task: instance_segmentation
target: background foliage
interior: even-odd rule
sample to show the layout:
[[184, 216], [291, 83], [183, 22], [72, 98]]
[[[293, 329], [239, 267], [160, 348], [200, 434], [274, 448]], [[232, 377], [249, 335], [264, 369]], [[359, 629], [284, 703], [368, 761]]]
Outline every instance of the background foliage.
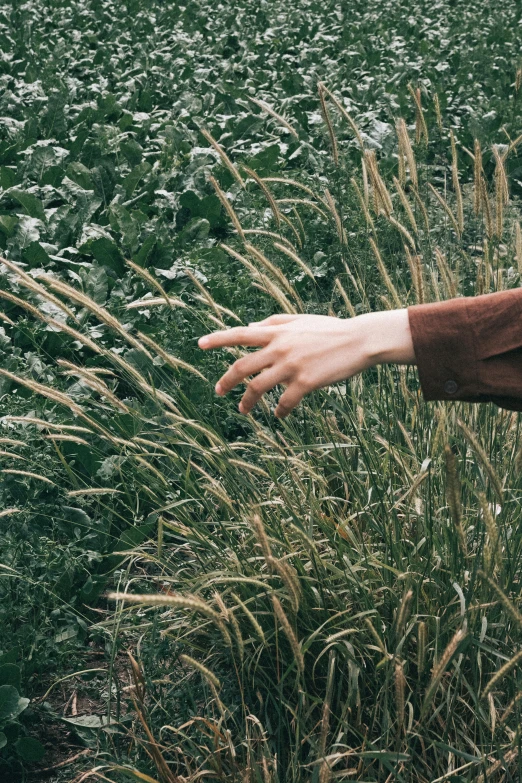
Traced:
[[[50, 427], [3, 421], [1, 498], [2, 685], [42, 698], [52, 680], [109, 661], [110, 683], [99, 700], [102, 679], [74, 680], [90, 704], [90, 725], [68, 724], [75, 739], [168, 780], [166, 771], [137, 750], [126, 753], [113, 727], [100, 733], [108, 700], [130, 722], [131, 705], [121, 710], [124, 651], [144, 628], [151, 629], [139, 652], [155, 707], [141, 705], [154, 729], [216, 709], [214, 696], [192, 676], [172, 686], [168, 678], [186, 630], [177, 615], [97, 620], [106, 588], [139, 576], [166, 590], [196, 592], [209, 601], [219, 580], [240, 573], [278, 590], [287, 610], [289, 583], [281, 585], [255, 548], [250, 511], [265, 501], [283, 509], [266, 520], [277, 558], [290, 563], [306, 586], [306, 602], [294, 619], [299, 639], [314, 637], [318, 609], [328, 617], [349, 607], [362, 641], [331, 653], [329, 638], [345, 625], [324, 632], [306, 699], [291, 717], [301, 685], [290, 648], [284, 650], [284, 676], [268, 644], [232, 686], [228, 649], [213, 637], [195, 641], [187, 651], [200, 662], [213, 652], [212, 668], [230, 690], [228, 709], [251, 709], [261, 687], [260, 720], [268, 733], [267, 772], [286, 781], [327, 774], [317, 761], [326, 751], [326, 732], [314, 735], [327, 689], [341, 660], [329, 741], [358, 750], [356, 780], [407, 780], [412, 757], [420, 779], [470, 763], [460, 779], [471, 780], [516, 747], [516, 722], [496, 733], [497, 717], [478, 700], [480, 672], [490, 674], [516, 651], [520, 634], [512, 613], [487, 618], [494, 640], [482, 637], [484, 616], [476, 609], [470, 619], [465, 676], [445, 692], [447, 710], [420, 739], [399, 741], [401, 708], [387, 706], [400, 690], [402, 665], [416, 721], [429, 683], [429, 672], [460, 627], [462, 605], [490, 603], [494, 596], [477, 576], [488, 540], [477, 491], [486, 490], [494, 511], [502, 505], [503, 566], [492, 573], [516, 602], [519, 590], [518, 479], [513, 466], [518, 443], [518, 421], [490, 407], [456, 406], [483, 445], [510, 498], [501, 505], [482, 463], [469, 455], [453, 411], [447, 421], [418, 399], [416, 376], [378, 370], [345, 388], [321, 392], [282, 426], [270, 416], [274, 394], [252, 422], [236, 413], [239, 390], [226, 400], [216, 399], [211, 386], [233, 357], [200, 353], [195, 341], [204, 331], [280, 311], [282, 303], [259, 291], [245, 265], [220, 246], [245, 251], [208, 175], [213, 175], [246, 230], [273, 232], [305, 262], [300, 267], [263, 234], [247, 237], [285, 273], [296, 308], [345, 316], [394, 304], [369, 244], [369, 226], [350, 178], [362, 187], [360, 143], [331, 100], [327, 111], [340, 152], [337, 166], [316, 85], [322, 80], [356, 121], [365, 149], [375, 151], [388, 186], [398, 171], [396, 119], [405, 117], [413, 140], [421, 121], [408, 85], [419, 88], [431, 144], [420, 138], [415, 150], [431, 230], [420, 227], [413, 240], [427, 267], [426, 296], [450, 296], [453, 290], [436, 262], [435, 245], [443, 249], [461, 294], [519, 285], [513, 208], [507, 209], [500, 234], [473, 212], [473, 150], [479, 141], [494, 214], [498, 168], [491, 143], [503, 154], [520, 131], [519, 38], [522, 24], [518, 4], [412, 3], [276, 3], [115, 3], [90, 1], [5, 4], [0, 12], [0, 244], [4, 255], [36, 280], [42, 271], [84, 293], [124, 323], [118, 332], [64, 295], [77, 321], [67, 321], [172, 397], [185, 419], [200, 423], [167, 438], [176, 456], [150, 457], [150, 440], [165, 445], [165, 412], [128, 370], [104, 376], [120, 407], [55, 359], [114, 372], [109, 354], [100, 361], [72, 335], [33, 316], [14, 295], [61, 322], [65, 313], [3, 266], [0, 347], [1, 367], [19, 378], [64, 392], [117, 439], [147, 438], [152, 477], [119, 444], [76, 431], [78, 415], [5, 374], [0, 379], [3, 415], [42, 417]], [[401, 232], [381, 214], [374, 217], [379, 246], [402, 305], [416, 301]], [[11, 775], [22, 774], [15, 742], [44, 733], [68, 712], [48, 698], [23, 712], [4, 753]], [[448, 438], [460, 460], [464, 484], [462, 503], [471, 525], [465, 550], [449, 514], [444, 477]], [[448, 128], [457, 139], [466, 223], [460, 236], [427, 186], [428, 179], [455, 209]], [[202, 130], [219, 142], [246, 181], [245, 164], [260, 177], [293, 179], [316, 194], [282, 183], [269, 183], [285, 220], [280, 228], [264, 193], [251, 176], [244, 190]], [[215, 746], [193, 736], [179, 759], [168, 743], [162, 751], [177, 774], [196, 773]], [[417, 672], [398, 633], [402, 622], [409, 637], [426, 621], [431, 659]], [[149, 358], [124, 336], [142, 332], [198, 371], [171, 368], [159, 354]], [[146, 305], [159, 292], [125, 261], [146, 269], [178, 304], [171, 308]], [[515, 149], [504, 163], [515, 205], [521, 191], [520, 160]], [[235, 586], [236, 594], [260, 613], [262, 625], [273, 604]], [[244, 774], [244, 750], [215, 773], [230, 781]], [[388, 664], [365, 619], [380, 616], [373, 629], [394, 651]], [[471, 740], [457, 726], [470, 720], [462, 699], [475, 711]], [[244, 724], [234, 716], [233, 742], [243, 743]], [[80, 490], [101, 486], [122, 494], [84, 495]], [[426, 595], [422, 581], [434, 566], [433, 595]], [[503, 709], [517, 690], [515, 680], [501, 697]], [[310, 742], [297, 750], [296, 723]], [[157, 511], [167, 505], [181, 509], [174, 519]], [[288, 519], [299, 529], [300, 543], [285, 530]], [[130, 562], [117, 553], [142, 546]], [[290, 198], [312, 199], [315, 207], [280, 200]], [[288, 125], [254, 101], [266, 101]], [[394, 192], [397, 218], [408, 223]], [[439, 101], [444, 130], [438, 124], [435, 95]], [[359, 712], [377, 703], [371, 719]], [[412, 543], [400, 545], [405, 525]], [[323, 204], [327, 187], [335, 210]], [[219, 532], [222, 553], [211, 545]], [[355, 688], [363, 667], [366, 685]], [[405, 509], [395, 502], [407, 492]]]

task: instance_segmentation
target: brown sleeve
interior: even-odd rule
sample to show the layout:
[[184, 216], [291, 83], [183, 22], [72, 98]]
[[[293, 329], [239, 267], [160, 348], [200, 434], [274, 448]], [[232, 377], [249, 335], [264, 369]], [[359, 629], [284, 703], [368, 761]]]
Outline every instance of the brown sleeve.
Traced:
[[425, 400], [460, 400], [472, 402], [492, 402], [503, 408], [522, 411], [522, 288], [471, 297], [463, 297], [440, 302], [408, 306], [408, 315], [421, 387]]

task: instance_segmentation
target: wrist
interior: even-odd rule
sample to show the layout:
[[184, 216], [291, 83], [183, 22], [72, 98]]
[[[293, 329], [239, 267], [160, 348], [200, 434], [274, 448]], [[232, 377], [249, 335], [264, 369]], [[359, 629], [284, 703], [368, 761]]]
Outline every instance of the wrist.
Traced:
[[364, 330], [368, 360], [371, 365], [387, 363], [406, 364], [416, 364], [407, 308], [394, 310], [390, 310], [365, 314], [359, 317], [366, 319]]

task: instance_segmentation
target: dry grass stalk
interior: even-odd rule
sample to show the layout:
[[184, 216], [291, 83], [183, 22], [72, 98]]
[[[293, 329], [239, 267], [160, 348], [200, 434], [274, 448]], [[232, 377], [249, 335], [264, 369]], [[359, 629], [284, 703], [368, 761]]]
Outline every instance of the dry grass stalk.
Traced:
[[507, 204], [509, 200], [509, 193], [507, 177], [502, 158], [496, 145], [493, 145], [493, 153], [496, 161], [495, 176], [495, 232], [498, 239], [501, 239], [503, 231], [503, 220], [504, 208]]
[[216, 314], [217, 318], [223, 323], [220, 308], [206, 288], [198, 279], [194, 273], [188, 268], [184, 268], [184, 272], [189, 278], [201, 294], [203, 299]]
[[397, 724], [397, 732], [399, 735], [403, 733], [404, 729], [405, 709], [405, 699], [406, 679], [404, 673], [404, 667], [402, 662], [396, 662], [394, 675], [395, 691], [396, 702]]
[[2, 438], [4, 437], [0, 438], [0, 444], [2, 445], [6, 445], [18, 447], [30, 445], [23, 441], [19, 441], [14, 439], [8, 438]]
[[58, 331], [62, 331], [77, 340], [97, 354], [101, 354], [103, 352], [101, 348], [89, 338], [66, 324], [51, 317], [46, 315], [37, 308], [26, 301], [4, 290], [0, 290], [0, 297], [17, 305], [29, 312], [36, 318], [55, 328]]
[[462, 489], [460, 479], [458, 474], [456, 457], [449, 444], [446, 443], [444, 449], [445, 454], [446, 476], [446, 496], [455, 528], [457, 531], [462, 551], [465, 556], [467, 553], [467, 542], [466, 535], [463, 524], [461, 501]]
[[120, 322], [105, 309], [99, 305], [91, 298], [69, 285], [61, 281], [55, 280], [45, 275], [41, 275], [40, 279], [43, 279], [49, 287], [85, 308], [94, 315], [103, 323], [116, 332], [135, 349], [145, 354], [148, 358], [152, 360], [152, 356], [143, 345], [124, 329]]
[[219, 246], [231, 256], [242, 263], [250, 272], [253, 278], [259, 280], [262, 284], [252, 284], [270, 294], [278, 303], [286, 313], [292, 314], [296, 314], [296, 309], [289, 301], [283, 292], [267, 276], [263, 274], [247, 259], [232, 248], [223, 243]]
[[435, 93], [434, 98], [434, 106], [436, 118], [437, 125], [440, 132], [444, 131], [443, 130], [443, 125], [439, 97], [437, 93]]
[[233, 591], [230, 595], [238, 605], [249, 620], [257, 635], [261, 642], [265, 644], [266, 642], [263, 630], [261, 626], [253, 613], [249, 610], [247, 606]]
[[234, 636], [235, 636], [239, 653], [240, 661], [243, 662], [244, 658], [245, 644], [242, 636], [240, 627], [236, 617], [233, 611], [228, 611], [228, 619], [234, 631]]
[[317, 204], [312, 201], [308, 199], [305, 199], [289, 197], [287, 198], [281, 198], [277, 199], [277, 204], [290, 204], [295, 205], [297, 204], [309, 207], [315, 211], [327, 220], [328, 216], [324, 210], [320, 208]]
[[408, 263], [415, 293], [416, 303], [421, 304], [425, 302], [425, 294], [423, 274], [421, 259], [418, 254], [411, 254], [409, 249], [405, 244], [404, 248]]
[[504, 723], [517, 705], [522, 699], [522, 691], [519, 692], [512, 700], [506, 708], [504, 712], [500, 718], [500, 723]]
[[383, 212], [389, 218], [393, 210], [393, 206], [391, 197], [379, 172], [375, 151], [371, 150], [365, 152], [364, 158], [373, 191], [374, 205], [374, 210], [378, 216]]
[[480, 214], [482, 205], [482, 180], [483, 176], [482, 153], [479, 140], [475, 138], [474, 145], [474, 188], [473, 192], [474, 200], [474, 211], [477, 216]]
[[335, 204], [335, 202], [329, 190], [325, 187], [325, 194], [329, 209], [334, 219], [335, 224], [338, 237], [341, 244], [345, 246], [348, 244], [346, 232], [342, 224], [341, 218]]
[[54, 429], [60, 431], [72, 431], [77, 432], [92, 433], [92, 430], [84, 427], [73, 425], [66, 425], [49, 422], [40, 418], [28, 416], [18, 416], [9, 415], [2, 417], [1, 421], [13, 422], [25, 424], [26, 423], [32, 424], [37, 426], [41, 426], [47, 429]]
[[261, 179], [263, 182], [276, 183], [284, 184], [292, 186], [305, 192], [309, 195], [315, 200], [321, 203], [327, 208], [327, 203], [316, 193], [308, 186], [296, 180], [290, 178], [280, 177], [265, 177]]
[[10, 508], [6, 509], [2, 510], [4, 511], [0, 511], [0, 518], [2, 518], [18, 513], [22, 512], [22, 509], [14, 508]]
[[199, 612], [210, 619], [216, 622], [221, 620], [221, 616], [216, 612], [202, 599], [194, 595], [188, 594], [179, 595], [167, 594], [136, 594], [116, 592], [108, 592], [107, 599], [113, 601], [119, 601], [146, 606], [162, 606], [166, 608], [181, 609], [186, 609]]
[[93, 496], [94, 495], [117, 494], [124, 494], [119, 490], [109, 488], [105, 488], [88, 488], [70, 491], [66, 493], [67, 497]]
[[457, 424], [472, 447], [475, 453], [478, 457], [491, 481], [491, 484], [501, 505], [503, 501], [503, 490], [501, 481], [498, 475], [494, 469], [484, 449], [476, 436], [464, 422], [459, 418], [457, 418]]
[[521, 226], [519, 221], [515, 225], [515, 253], [518, 271], [521, 276], [522, 274], [522, 231]]
[[398, 230], [410, 245], [411, 248], [415, 253], [416, 249], [415, 241], [403, 224], [392, 216], [388, 217], [388, 219], [391, 224]]
[[[485, 783], [491, 779], [499, 770], [514, 762], [517, 758], [519, 754], [519, 749], [516, 748], [503, 753], [501, 758], [497, 760], [487, 769], [485, 773], [480, 775], [477, 779], [476, 783]], [[504, 775], [500, 780], [500, 783], [504, 783], [506, 779]]]
[[425, 229], [429, 234], [430, 229], [429, 218], [427, 210], [425, 205], [416, 187], [412, 186], [412, 191], [416, 202], [422, 215]]
[[67, 368], [62, 374], [66, 376], [71, 376], [80, 378], [87, 387], [98, 393], [109, 401], [113, 407], [126, 414], [131, 414], [130, 409], [112, 392], [104, 381], [92, 373], [65, 360], [57, 360], [59, 365]]
[[[402, 118], [398, 120], [396, 127], [398, 140], [398, 148], [399, 160], [405, 160], [408, 167], [410, 179], [413, 187], [418, 188], [418, 177], [416, 164], [413, 150], [405, 121]], [[401, 184], [405, 184], [405, 176], [403, 181], [399, 178]]]
[[299, 136], [296, 130], [279, 114], [270, 106], [265, 102], [261, 100], [248, 96], [248, 99], [255, 104], [265, 112], [271, 116], [275, 119], [284, 127], [297, 139], [299, 139]]
[[414, 100], [416, 108], [416, 143], [419, 143], [423, 137], [427, 146], [429, 139], [428, 130], [423, 111], [421, 97], [421, 92], [420, 88], [413, 89], [412, 85], [408, 83], [408, 89]]
[[15, 326], [15, 322], [10, 319], [3, 311], [0, 311], [0, 319], [11, 326]]
[[413, 595], [413, 591], [410, 589], [404, 593], [397, 615], [395, 624], [396, 636], [399, 640], [404, 632], [406, 623], [410, 612]]
[[255, 171], [243, 164], [242, 167], [247, 174], [260, 188], [268, 202], [273, 214], [276, 224], [279, 230], [282, 220], [280, 211], [273, 195], [266, 183]]
[[293, 653], [298, 672], [302, 674], [304, 671], [304, 659], [303, 654], [296, 636], [293, 630], [281, 604], [278, 598], [274, 595], [271, 596], [275, 614], [280, 623], [283, 630], [287, 638]]
[[358, 142], [362, 152], [364, 153], [364, 143], [362, 137], [356, 124], [350, 115], [345, 108], [336, 97], [336, 96], [329, 91], [323, 83], [322, 87], [324, 91], [332, 101], [341, 113], [346, 120], [350, 126]]
[[284, 294], [275, 283], [272, 282], [266, 275], [259, 273], [257, 276], [260, 281], [259, 283], [254, 282], [253, 286], [263, 291], [271, 296], [280, 306], [284, 312], [291, 314], [296, 314], [297, 312], [296, 308], [290, 303]]
[[522, 660], [522, 650], [519, 650], [516, 654], [497, 671], [489, 681], [483, 690], [482, 697], [486, 698], [491, 691], [496, 687], [497, 683], [515, 668]]
[[427, 624], [423, 621], [418, 622], [417, 639], [417, 667], [419, 675], [423, 673], [426, 665], [427, 643]]
[[274, 264], [259, 250], [254, 246], [249, 243], [245, 243], [245, 249], [267, 270], [272, 274], [281, 285], [286, 292], [296, 300], [301, 310], [304, 311], [304, 305], [302, 301], [294, 287], [289, 281], [280, 268]]
[[250, 519], [251, 524], [265, 560], [271, 569], [271, 563], [274, 559], [267, 534], [261, 517], [258, 513], [254, 513]]
[[479, 569], [478, 573], [481, 578], [488, 583], [498, 596], [507, 613], [516, 624], [520, 627], [522, 627], [522, 615], [509, 598], [490, 576]]
[[351, 317], [356, 317], [357, 314], [346, 292], [339, 279], [340, 278], [336, 278], [335, 285], [339, 292], [342, 298], [345, 305], [347, 311]]
[[185, 654], [180, 654], [179, 658], [182, 662], [198, 670], [203, 676], [207, 680], [214, 685], [215, 688], [219, 689], [221, 688], [221, 684], [218, 678], [206, 667], [198, 661], [190, 656]]
[[487, 574], [493, 574], [501, 569], [502, 565], [502, 554], [500, 546], [500, 535], [496, 520], [492, 512], [484, 492], [477, 492], [488, 537], [484, 552], [484, 566]]
[[358, 184], [354, 177], [350, 181], [356, 193], [367, 224], [370, 230], [374, 231], [375, 229], [374, 223], [368, 208], [367, 201], [364, 195], [361, 191]]
[[409, 222], [414, 232], [414, 233], [418, 234], [418, 228], [413, 211], [402, 186], [399, 180], [394, 176], [393, 181], [398, 194], [400, 200]]
[[444, 255], [439, 248], [435, 248], [435, 256], [438, 268], [443, 281], [447, 298], [455, 298], [458, 294], [458, 285], [454, 275], [448, 264]]
[[144, 268], [126, 258], [126, 264], [137, 274], [154, 288], [155, 288], [169, 307], [172, 307], [171, 300], [162, 286], [157, 279]]
[[460, 184], [458, 169], [458, 158], [455, 138], [452, 130], [450, 133], [450, 137], [452, 157], [452, 178], [453, 188], [455, 193], [456, 205], [457, 222], [459, 229], [460, 235], [462, 235], [464, 228], [464, 214], [462, 192]]
[[[230, 317], [237, 322], [241, 324], [242, 322], [240, 318], [231, 310], [219, 304], [212, 299], [214, 311], [220, 314], [216, 321], [222, 321], [222, 316], [226, 315]], [[207, 290], [206, 295], [200, 294], [193, 294], [194, 297], [198, 302], [202, 302], [209, 305], [209, 299], [210, 295]], [[190, 272], [190, 270], [185, 269], [185, 272]], [[216, 318], [215, 316], [212, 317]]]
[[2, 469], [0, 472], [4, 474], [18, 475], [42, 481], [51, 485], [55, 487], [55, 482], [44, 476], [28, 471], [13, 469]]
[[[31, 379], [27, 379], [0, 368], [0, 375], [28, 388], [32, 391], [45, 397], [53, 401], [63, 405], [84, 421], [88, 423], [91, 428], [104, 436], [113, 442], [113, 436], [102, 426], [85, 414], [82, 407], [76, 403], [67, 395], [52, 388], [39, 383]], [[43, 422], [47, 425], [49, 423]]]
[[421, 711], [421, 718], [425, 715], [432, 702], [441, 680], [451, 660], [466, 637], [466, 633], [463, 629], [459, 629], [450, 641], [443, 653], [437, 665], [433, 671], [431, 680], [425, 695]]
[[44, 435], [43, 439], [47, 440], [51, 440], [53, 442], [70, 442], [82, 445], [90, 446], [89, 442], [84, 439], [77, 436], [62, 434], [55, 433], [50, 435]]
[[239, 220], [236, 213], [222, 189], [217, 181], [213, 176], [209, 176], [209, 181], [213, 187], [218, 197], [229, 217], [237, 232], [243, 241], [246, 240]]
[[441, 296], [439, 288], [440, 288], [440, 282], [437, 275], [436, 271], [433, 267], [430, 269], [431, 285], [433, 295], [436, 301], [441, 301]]
[[388, 656], [388, 652], [384, 643], [369, 617], [365, 617], [364, 621], [367, 627], [376, 643], [378, 648], [384, 656]]
[[196, 375], [206, 382], [209, 382], [207, 378], [198, 370], [188, 363], [175, 357], [168, 353], [152, 339], [146, 335], [138, 331], [138, 336], [143, 343], [156, 352], [156, 353], [165, 363], [167, 365], [174, 369], [183, 369], [191, 373]]
[[79, 323], [73, 311], [62, 302], [59, 298], [55, 297], [51, 294], [32, 277], [28, 274], [16, 264], [0, 256], [0, 264], [4, 265], [11, 271], [16, 274], [21, 284], [33, 292], [38, 294], [52, 303], [75, 322]]
[[274, 248], [278, 250], [294, 261], [302, 270], [309, 278], [315, 281], [315, 275], [306, 263], [299, 257], [295, 251], [283, 245], [278, 242], [274, 242]]
[[444, 198], [438, 193], [431, 183], [427, 183], [430, 190], [436, 198], [439, 203], [448, 217], [456, 233], [459, 238], [461, 237], [461, 233], [459, 225], [448, 204]]
[[486, 229], [486, 233], [489, 239], [491, 239], [493, 235], [493, 222], [492, 218], [490, 202], [485, 179], [482, 176], [481, 181], [481, 200], [483, 207], [483, 211]]
[[326, 103], [324, 86], [322, 82], [318, 82], [318, 91], [322, 115], [328, 130], [330, 141], [332, 148], [332, 154], [335, 166], [339, 166], [339, 157], [337, 140], [335, 134], [335, 133]]
[[385, 267], [379, 250], [376, 243], [372, 237], [370, 237], [369, 241], [376, 259], [378, 268], [385, 284], [393, 299], [394, 303], [397, 308], [401, 308], [403, 306], [398, 293]]
[[200, 132], [218, 154], [222, 162], [232, 175], [235, 180], [244, 188], [245, 184], [236, 166], [232, 162], [221, 146], [207, 130], [200, 128]]
[[[266, 236], [267, 237], [278, 242], [283, 242], [290, 248], [295, 251], [295, 246], [285, 237], [281, 234], [278, 234], [274, 232], [262, 229], [244, 229], [243, 232], [245, 236], [250, 235]], [[280, 218], [284, 219], [283, 214]]]
[[267, 561], [269, 566], [273, 572], [278, 574], [285, 585], [288, 591], [291, 600], [293, 612], [298, 613], [302, 593], [300, 584], [295, 571], [286, 561], [272, 557]]

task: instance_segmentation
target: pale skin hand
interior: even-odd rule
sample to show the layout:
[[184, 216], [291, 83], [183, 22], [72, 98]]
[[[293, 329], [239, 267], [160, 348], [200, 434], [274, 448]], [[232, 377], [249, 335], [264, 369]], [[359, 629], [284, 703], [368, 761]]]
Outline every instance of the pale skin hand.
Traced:
[[316, 389], [350, 378], [377, 363], [415, 364], [415, 359], [407, 309], [362, 314], [349, 319], [317, 315], [293, 315], [279, 314], [249, 325], [210, 333], [200, 338], [197, 345], [204, 349], [231, 346], [253, 346], [261, 348], [238, 359], [219, 380], [215, 388], [217, 394], [222, 396], [249, 377], [255, 376], [248, 384], [239, 406], [240, 413], [248, 414], [264, 394], [278, 384], [286, 386], [275, 410], [275, 417], [284, 418], [300, 403], [304, 395]]

